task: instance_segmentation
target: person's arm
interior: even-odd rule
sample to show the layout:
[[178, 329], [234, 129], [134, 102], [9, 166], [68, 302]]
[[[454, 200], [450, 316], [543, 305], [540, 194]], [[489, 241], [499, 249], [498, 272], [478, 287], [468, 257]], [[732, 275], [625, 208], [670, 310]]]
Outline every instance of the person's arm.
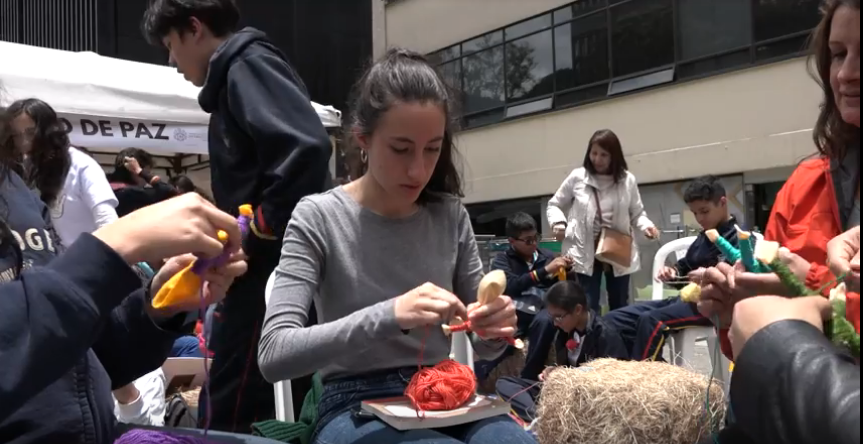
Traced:
[[118, 219], [116, 209], [118, 201], [108, 181], [106, 176], [99, 165], [94, 160], [83, 167], [79, 173], [79, 190], [80, 197], [85, 205], [90, 209], [97, 228], [100, 228]]
[[139, 177], [147, 184], [151, 187], [143, 187], [144, 192], [148, 197], [151, 203], [157, 203], [169, 199], [178, 195], [177, 190], [172, 186], [170, 184], [163, 181], [157, 176], [143, 170], [139, 173]]
[[[484, 274], [483, 267], [468, 212], [460, 203], [458, 207], [459, 212], [458, 216], [459, 242], [458, 255], [453, 285], [453, 293], [467, 306], [477, 301], [477, 290]], [[499, 340], [484, 340], [474, 333], [469, 334], [474, 350], [479, 358], [486, 360], [493, 360], [500, 356], [506, 348], [506, 342]]]
[[561, 224], [565, 225], [568, 224], [567, 215], [570, 210], [573, 203], [574, 195], [574, 187], [578, 180], [576, 176], [576, 171], [573, 171], [564, 181], [548, 203], [546, 211], [546, 215], [549, 226], [553, 228], [556, 225]]
[[141, 288], [123, 300], [120, 306], [113, 310], [92, 348], [96, 354], [111, 380], [112, 390], [125, 386], [140, 377], [160, 367], [169, 356], [172, 344], [180, 336], [191, 331], [194, 327], [194, 319], [185, 313], [166, 320], [154, 320], [145, 308], [150, 302], [149, 290]]
[[261, 166], [262, 198], [255, 209], [254, 232], [256, 238], [271, 240], [280, 239], [297, 204], [304, 196], [322, 192], [329, 173], [329, 160], [332, 151], [331, 142], [319, 118], [311, 104], [310, 99], [302, 82], [287, 62], [274, 55], [257, 55], [245, 59], [233, 65], [229, 71], [227, 88], [229, 109], [234, 119], [253, 140], [258, 162]]
[[103, 324], [120, 301], [121, 295], [131, 293], [141, 285], [138, 277], [118, 254], [106, 245], [89, 234], [83, 234], [67, 251], [56, 258], [45, 267], [38, 267], [24, 271], [18, 280], [0, 285], [0, 339], [0, 361], [8, 364], [0, 365], [0, 422], [35, 395], [69, 371], [96, 341], [100, 333], [100, 328], [84, 328]]
[[647, 229], [655, 227], [655, 225], [649, 218], [645, 209], [635, 177], [629, 174], [627, 180], [627, 186], [631, 197], [630, 201], [629, 212], [632, 227], [642, 232], [646, 231]]
[[795, 444], [840, 443], [860, 443], [860, 370], [851, 357], [840, 353], [820, 330], [805, 322], [796, 320], [776, 322], [756, 333], [745, 345], [736, 363], [731, 386], [731, 401], [738, 424], [755, 442]]
[[164, 373], [161, 368], [144, 375], [129, 386], [129, 391], [136, 396], [131, 399], [121, 401], [115, 391], [115, 413], [120, 423], [147, 426], [161, 427], [165, 425], [166, 399], [166, 382]]
[[507, 280], [507, 284], [504, 294], [514, 298], [519, 298], [524, 292], [537, 285], [546, 281], [549, 274], [544, 267], [520, 275], [513, 272], [506, 254], [500, 252], [493, 260], [491, 266], [491, 270], [500, 270], [505, 273]]
[[317, 294], [322, 278], [325, 255], [326, 236], [320, 229], [325, 226], [320, 211], [312, 200], [303, 200], [297, 206], [288, 225], [283, 242], [281, 259], [277, 268], [274, 286], [266, 311], [258, 353], [259, 366], [264, 378], [272, 383], [311, 374], [332, 362], [333, 357], [359, 356], [378, 342], [403, 335], [395, 316], [395, 297], [357, 311], [340, 319], [312, 326], [306, 327], [313, 298]]

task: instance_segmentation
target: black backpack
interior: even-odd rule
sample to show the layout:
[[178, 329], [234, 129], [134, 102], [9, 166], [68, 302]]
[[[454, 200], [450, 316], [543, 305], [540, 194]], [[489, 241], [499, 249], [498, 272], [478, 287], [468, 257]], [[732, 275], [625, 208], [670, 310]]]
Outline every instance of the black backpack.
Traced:
[[180, 393], [176, 393], [169, 397], [166, 402], [165, 427], [172, 428], [188, 428], [193, 429], [197, 427], [197, 421], [191, 410], [184, 400]]

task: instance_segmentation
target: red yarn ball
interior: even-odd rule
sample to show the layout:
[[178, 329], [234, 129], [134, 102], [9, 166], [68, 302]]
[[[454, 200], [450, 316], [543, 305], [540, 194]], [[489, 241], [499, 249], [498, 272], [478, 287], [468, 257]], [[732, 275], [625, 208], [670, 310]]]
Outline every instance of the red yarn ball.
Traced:
[[426, 368], [421, 370], [414, 375], [405, 391], [405, 396], [409, 398], [416, 409], [420, 411], [444, 411], [453, 410], [463, 406], [475, 395], [477, 383], [474, 373], [469, 367], [452, 360], [445, 360], [431, 368]]

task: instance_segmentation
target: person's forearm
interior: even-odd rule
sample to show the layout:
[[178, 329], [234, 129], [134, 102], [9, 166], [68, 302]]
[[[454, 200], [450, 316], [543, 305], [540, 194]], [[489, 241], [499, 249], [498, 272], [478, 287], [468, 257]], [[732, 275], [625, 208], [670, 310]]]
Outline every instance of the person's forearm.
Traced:
[[841, 354], [820, 330], [802, 321], [780, 321], [765, 328], [750, 338], [737, 360], [732, 380], [731, 401], [739, 424], [756, 442], [794, 444], [833, 443], [860, 443], [859, 417], [860, 413], [860, 370], [851, 357]]
[[112, 310], [122, 299], [121, 293], [133, 291], [140, 282], [132, 270], [109, 248], [88, 234], [83, 234], [70, 248], [46, 266], [25, 270], [18, 280], [0, 285], [0, 339], [0, 354], [4, 361], [15, 365], [0, 365], [0, 423], [24, 403], [66, 373], [91, 347], [99, 334], [100, 328], [83, 328], [102, 325]]
[[355, 312], [339, 320], [309, 327], [303, 327], [304, 321], [285, 305], [291, 303], [271, 299], [259, 346], [258, 359], [259, 366], [265, 379], [272, 383], [309, 375], [331, 363], [335, 357], [356, 356], [375, 346], [376, 342], [399, 336], [403, 334], [395, 318], [394, 298]]

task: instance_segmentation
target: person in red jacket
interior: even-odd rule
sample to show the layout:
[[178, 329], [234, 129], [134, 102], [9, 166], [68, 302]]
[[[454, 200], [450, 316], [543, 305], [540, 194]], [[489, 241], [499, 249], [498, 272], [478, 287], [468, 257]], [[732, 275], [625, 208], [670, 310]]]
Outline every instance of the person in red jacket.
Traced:
[[[827, 3], [823, 20], [814, 32], [812, 65], [824, 91], [824, 103], [814, 130], [814, 137], [819, 153], [815, 158], [802, 162], [789, 179], [777, 197], [765, 236], [767, 240], [775, 241], [787, 248], [782, 258], [809, 288], [821, 289], [826, 297], [837, 279], [827, 265], [827, 243], [845, 231], [859, 225], [860, 115], [859, 105], [860, 79], [860, 0], [832, 0]], [[716, 268], [694, 271], [690, 277], [693, 281], [703, 283], [704, 289], [699, 311], [708, 318], [718, 319], [724, 352], [729, 358], [733, 357], [726, 330], [730, 323], [734, 304], [741, 299], [758, 295], [782, 295], [787, 291], [775, 275], [742, 273], [740, 268], [722, 264]], [[849, 294], [847, 314], [859, 333], [860, 324], [860, 294]]]

